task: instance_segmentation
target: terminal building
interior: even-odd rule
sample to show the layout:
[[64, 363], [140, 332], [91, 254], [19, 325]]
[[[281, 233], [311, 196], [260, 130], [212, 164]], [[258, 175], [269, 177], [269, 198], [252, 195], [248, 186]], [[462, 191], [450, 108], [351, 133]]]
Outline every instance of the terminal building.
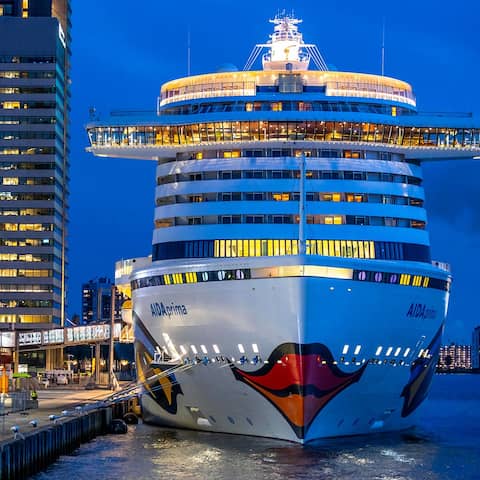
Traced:
[[130, 276], [134, 270], [145, 267], [151, 264], [151, 256], [146, 257], [140, 257], [120, 260], [115, 263], [115, 285], [118, 292], [122, 295], [124, 300], [122, 304], [121, 311], [122, 326], [120, 336], [120, 341], [127, 342], [133, 342], [134, 339], [132, 313], [132, 304], [131, 300], [132, 296], [130, 278]]

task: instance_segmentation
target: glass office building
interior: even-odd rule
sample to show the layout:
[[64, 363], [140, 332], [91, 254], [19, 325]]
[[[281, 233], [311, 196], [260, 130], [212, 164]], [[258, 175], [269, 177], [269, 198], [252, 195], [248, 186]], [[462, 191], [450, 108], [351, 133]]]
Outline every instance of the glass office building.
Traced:
[[63, 324], [66, 306], [67, 250], [69, 143], [68, 120], [69, 113], [70, 11], [69, 0], [0, 0], [0, 323], [20, 323]]

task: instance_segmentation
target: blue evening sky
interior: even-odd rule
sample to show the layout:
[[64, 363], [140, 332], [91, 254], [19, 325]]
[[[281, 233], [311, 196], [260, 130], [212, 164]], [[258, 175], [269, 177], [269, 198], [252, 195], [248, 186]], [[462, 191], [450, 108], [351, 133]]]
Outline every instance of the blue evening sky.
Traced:
[[[69, 316], [81, 311], [81, 283], [97, 276], [113, 276], [114, 262], [119, 259], [150, 254], [153, 223], [155, 162], [96, 158], [84, 151], [88, 143], [84, 128], [89, 118], [89, 107], [94, 106], [101, 119], [106, 119], [111, 110], [154, 110], [162, 82], [187, 75], [187, 31], [191, 32], [191, 74], [213, 72], [223, 63], [232, 63], [242, 69], [254, 44], [265, 42], [272, 30], [268, 20], [280, 9], [293, 10], [305, 22], [300, 26], [306, 42], [317, 44], [328, 64], [345, 71], [380, 73], [381, 57], [382, 18], [386, 25], [386, 74], [406, 81], [413, 85], [419, 110], [433, 112], [475, 112], [480, 127], [480, 41], [478, 35], [480, 24], [480, 2], [476, 0], [460, 0], [454, 6], [438, 0], [368, 1], [300, 1], [244, 0], [237, 2], [214, 0], [171, 2], [159, 0], [73, 0], [71, 159]], [[480, 323], [479, 293], [480, 249], [480, 160], [430, 163], [424, 169], [433, 258], [451, 263], [454, 277], [445, 341], [470, 342], [472, 328]]]

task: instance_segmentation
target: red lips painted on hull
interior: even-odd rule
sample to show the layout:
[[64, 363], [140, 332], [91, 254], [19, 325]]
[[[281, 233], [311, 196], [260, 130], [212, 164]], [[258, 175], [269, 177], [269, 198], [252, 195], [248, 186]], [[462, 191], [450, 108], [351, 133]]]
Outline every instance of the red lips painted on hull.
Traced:
[[232, 365], [231, 367], [236, 379], [252, 387], [274, 405], [291, 426], [298, 438], [304, 439], [309, 428], [315, 419], [328, 402], [350, 385], [359, 381], [367, 365], [365, 364], [353, 373], [345, 373], [336, 366], [332, 355], [326, 346], [318, 343], [302, 345], [291, 343], [286, 343], [277, 347], [270, 356], [267, 363], [255, 372], [248, 372]]

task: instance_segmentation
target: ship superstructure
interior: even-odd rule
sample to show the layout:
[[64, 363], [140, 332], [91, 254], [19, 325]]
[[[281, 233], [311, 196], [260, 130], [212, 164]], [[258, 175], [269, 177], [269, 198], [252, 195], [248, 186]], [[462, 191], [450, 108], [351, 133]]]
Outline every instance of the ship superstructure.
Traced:
[[[166, 425], [281, 438], [303, 443], [320, 437], [402, 429], [414, 424], [414, 412], [426, 396], [435, 367], [447, 309], [450, 279], [447, 265], [431, 261], [420, 163], [431, 160], [469, 158], [480, 155], [480, 131], [472, 116], [421, 115], [409, 84], [389, 77], [329, 70], [315, 46], [305, 44], [298, 30], [299, 20], [288, 14], [274, 18], [274, 31], [269, 43], [256, 46], [246, 66], [250, 67], [265, 46], [270, 50], [262, 57], [263, 71], [224, 71], [173, 80], [162, 85], [156, 117], [137, 119], [117, 117], [87, 126], [94, 155], [156, 160], [158, 165], [152, 265], [132, 275], [133, 305], [139, 378], [145, 385], [143, 403], [145, 419]], [[309, 71], [310, 58], [321, 69]]]

